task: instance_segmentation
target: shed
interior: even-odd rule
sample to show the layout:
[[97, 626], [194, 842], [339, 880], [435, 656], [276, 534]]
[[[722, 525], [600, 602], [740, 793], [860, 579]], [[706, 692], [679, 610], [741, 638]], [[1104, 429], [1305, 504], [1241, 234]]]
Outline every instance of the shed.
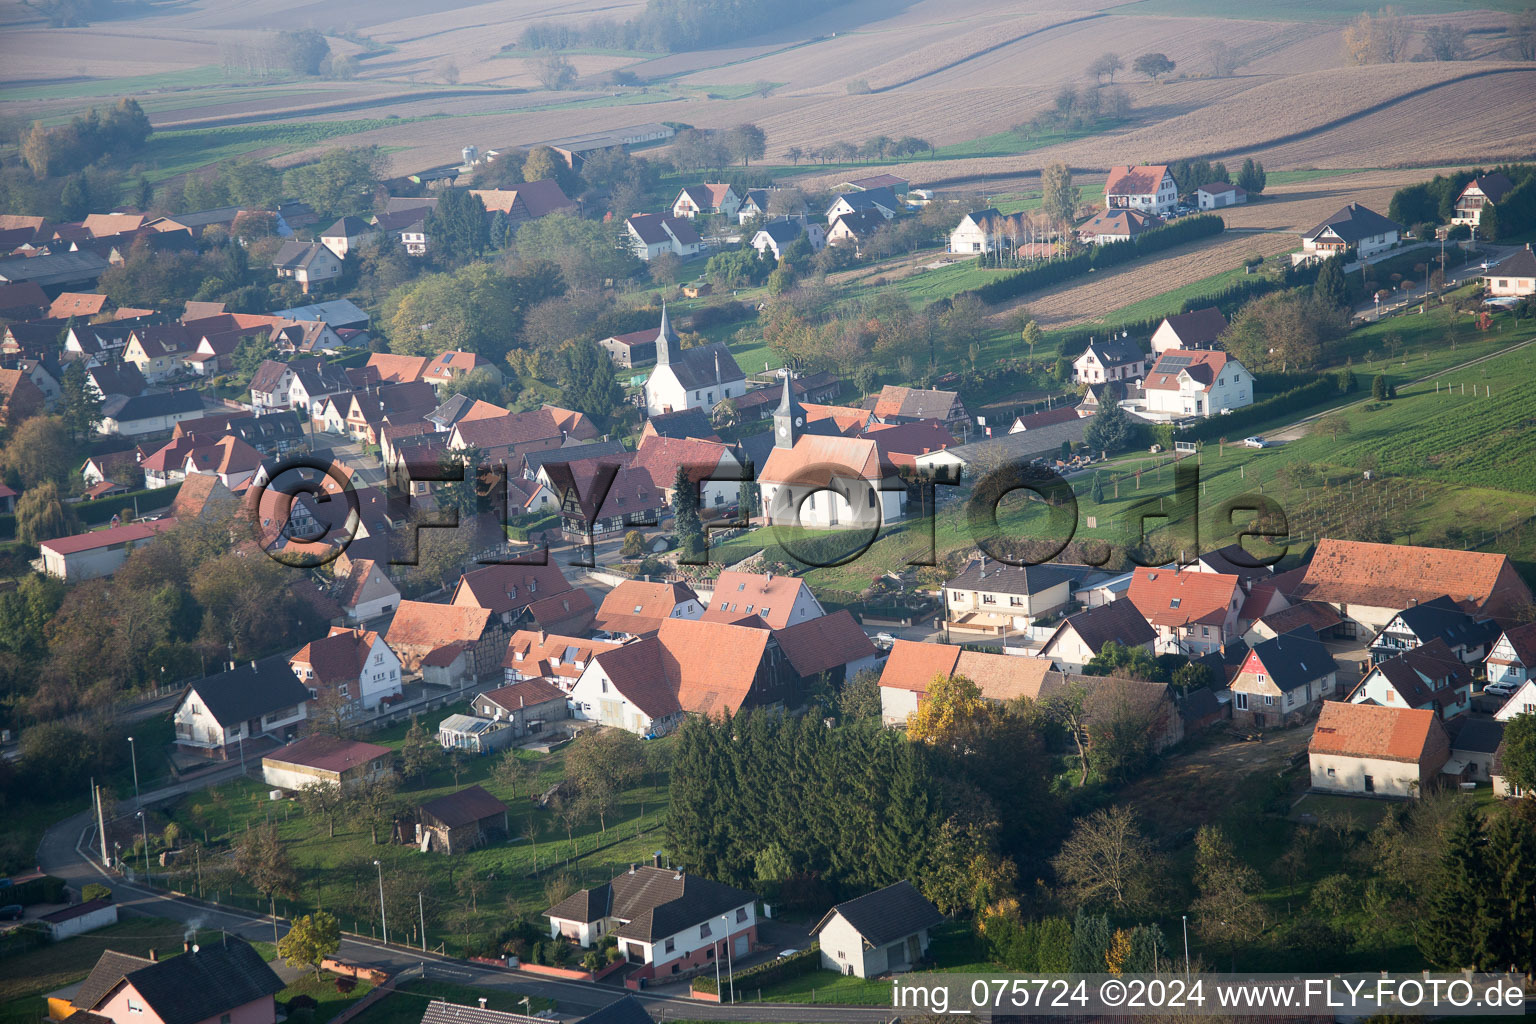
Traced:
[[494, 835], [505, 835], [508, 830], [506, 805], [480, 786], [475, 785], [424, 803], [416, 809], [415, 843], [422, 852], [437, 851], [451, 854], [471, 850], [487, 842]]
[[47, 929], [52, 939], [57, 941], [114, 924], [118, 922], [118, 907], [107, 899], [94, 899], [51, 912], [39, 919]]

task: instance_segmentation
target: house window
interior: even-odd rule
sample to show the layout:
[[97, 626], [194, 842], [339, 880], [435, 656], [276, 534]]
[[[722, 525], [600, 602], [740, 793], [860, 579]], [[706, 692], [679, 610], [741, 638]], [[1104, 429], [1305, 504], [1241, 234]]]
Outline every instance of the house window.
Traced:
[[606, 693], [609, 691], [608, 683], [606, 679], [600, 681], [601, 685], [601, 692]]
[[747, 919], [747, 913], [746, 908], [742, 907], [736, 909], [736, 923], [744, 923]]
[[700, 925], [700, 939], [711, 937], [711, 924], [707, 922]]
[[127, 1006], [130, 1013], [135, 1014], [142, 1014], [144, 1011], [144, 1005], [130, 997], [127, 1000]]
[[1367, 792], [1374, 792], [1374, 778], [1368, 774], [1363, 777], [1364, 789]]
[[1287, 692], [1285, 702], [1287, 707], [1293, 706], [1294, 702], [1294, 692]]
[[664, 949], [666, 953], [671, 953], [675, 951], [675, 941], [672, 937], [665, 940]]
[[1235, 708], [1238, 710], [1248, 710], [1248, 694], [1243, 692], [1236, 692], [1234, 695]]
[[846, 959], [846, 952], [842, 950], [838, 950], [837, 955], [838, 959]]
[[1264, 699], [1264, 704], [1267, 706], [1273, 706], [1274, 702], [1274, 696], [1265, 694]]
[[1336, 770], [1330, 766], [1326, 771], [1327, 776], [1331, 778], [1336, 777]]

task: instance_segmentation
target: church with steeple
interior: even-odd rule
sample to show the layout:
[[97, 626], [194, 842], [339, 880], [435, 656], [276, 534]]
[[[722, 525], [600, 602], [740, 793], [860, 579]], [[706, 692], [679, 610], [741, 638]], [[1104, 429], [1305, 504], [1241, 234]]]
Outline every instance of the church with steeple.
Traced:
[[699, 408], [708, 415], [721, 402], [744, 395], [747, 389], [745, 376], [724, 343], [711, 343], [683, 349], [676, 334], [672, 331], [667, 310], [664, 304], [656, 340], [656, 364], [646, 381], [644, 391], [647, 415], [653, 415]]

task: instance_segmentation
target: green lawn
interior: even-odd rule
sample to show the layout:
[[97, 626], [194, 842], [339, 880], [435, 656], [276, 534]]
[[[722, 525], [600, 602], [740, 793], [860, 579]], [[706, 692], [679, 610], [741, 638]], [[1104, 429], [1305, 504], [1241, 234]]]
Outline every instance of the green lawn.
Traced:
[[[884, 980], [863, 979], [822, 970], [817, 970], [759, 991], [742, 987], [738, 994], [738, 1002], [747, 1001], [838, 1004], [847, 1005], [891, 1005], [891, 982]], [[929, 955], [934, 963], [932, 970], [937, 972], [980, 973], [995, 970], [997, 965], [987, 962], [977, 937], [967, 923], [951, 921], [940, 925], [932, 934]]]
[[475, 1007], [483, 997], [487, 1009], [506, 1012], [533, 1013], [556, 1007], [556, 1001], [531, 995], [529, 1006], [522, 1005], [523, 995], [501, 988], [479, 988], [428, 980], [409, 980], [401, 983], [389, 994], [354, 1018], [359, 1024], [418, 1024], [429, 1001], [438, 1000]]
[[195, 129], [159, 131], [152, 135], [138, 159], [153, 168], [147, 175], [154, 182], [213, 163], [237, 158], [259, 149], [281, 147], [283, 151], [297, 150], [363, 132], [429, 118], [359, 118], [333, 121], [314, 121], [303, 123], [279, 122]]
[[317, 979], [312, 971], [298, 978], [276, 995], [277, 1002], [283, 1003], [302, 995], [313, 998], [317, 1004], [313, 1012], [312, 1024], [324, 1024], [368, 994], [375, 986], [366, 979], [356, 979], [355, 987], [345, 993], [340, 992], [336, 986], [340, 976], [325, 972]]
[[[420, 910], [427, 916], [427, 945], [461, 952], [486, 940], [519, 915], [538, 913], [548, 905], [545, 890], [553, 876], [568, 875], [575, 886], [595, 885], [666, 845], [662, 829], [669, 793], [665, 770], [647, 775], [638, 786], [625, 793], [603, 829], [597, 819], [577, 821], [570, 835], [551, 810], [535, 810], [527, 794], [541, 792], [562, 779], [564, 750], [539, 758], [523, 755], [537, 767], [535, 779], [512, 794], [490, 777], [495, 757], [470, 757], [456, 782], [447, 768], [403, 789], [401, 799], [413, 805], [473, 784], [482, 785], [509, 805], [510, 839], [450, 858], [388, 843], [386, 834], [376, 846], [368, 828], [340, 820], [333, 839], [324, 821], [305, 816], [296, 801], [272, 802], [258, 780], [241, 780], [189, 796], [169, 809], [169, 816], [198, 838], [206, 837], [213, 847], [204, 855], [205, 897], [266, 913], [267, 902], [227, 872], [208, 871], [210, 861], [222, 863], [222, 850], [250, 824], [273, 821], [301, 878], [301, 899], [276, 901], [279, 915], [289, 917], [322, 907], [338, 915], [344, 929], [371, 935], [378, 924], [375, 858], [382, 862], [385, 876], [408, 888], [411, 916], [390, 928], [392, 938], [418, 945]], [[478, 915], [457, 913], [469, 902], [461, 888], [467, 875], [479, 880]], [[368, 741], [399, 748], [407, 725], [367, 736]], [[529, 821], [536, 827], [536, 846], [525, 837]], [[444, 710], [425, 722], [429, 729], [450, 711]], [[183, 878], [181, 885], [195, 886], [195, 879]], [[652, 741], [660, 750], [671, 740]]]

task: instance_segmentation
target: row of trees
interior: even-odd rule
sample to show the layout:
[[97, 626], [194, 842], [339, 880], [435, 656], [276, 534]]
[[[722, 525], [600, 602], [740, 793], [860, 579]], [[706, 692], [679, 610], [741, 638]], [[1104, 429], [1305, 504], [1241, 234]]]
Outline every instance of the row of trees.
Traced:
[[824, 164], [829, 162], [848, 163], [859, 161], [881, 161], [912, 157], [925, 152], [931, 157], [936, 153], [935, 144], [930, 140], [914, 136], [897, 137], [878, 135], [857, 144], [845, 141], [837, 141], [820, 146], [807, 148], [792, 146], [785, 150], [783, 156], [797, 166], [802, 160]]
[[141, 150], [151, 135], [151, 126], [147, 116], [136, 100], [124, 97], [115, 106], [103, 111], [93, 107], [86, 115], [74, 117], [66, 124], [51, 128], [39, 121], [32, 124], [20, 141], [20, 158], [38, 179], [72, 173], [108, 155], [128, 156]]
[[822, 13], [848, 0], [648, 0], [643, 12], [621, 23], [610, 18], [596, 19], [579, 26], [566, 22], [538, 22], [524, 29], [519, 38], [520, 49], [566, 49], [578, 46], [613, 49], [672, 52], [706, 48], [714, 44], [737, 39]]

